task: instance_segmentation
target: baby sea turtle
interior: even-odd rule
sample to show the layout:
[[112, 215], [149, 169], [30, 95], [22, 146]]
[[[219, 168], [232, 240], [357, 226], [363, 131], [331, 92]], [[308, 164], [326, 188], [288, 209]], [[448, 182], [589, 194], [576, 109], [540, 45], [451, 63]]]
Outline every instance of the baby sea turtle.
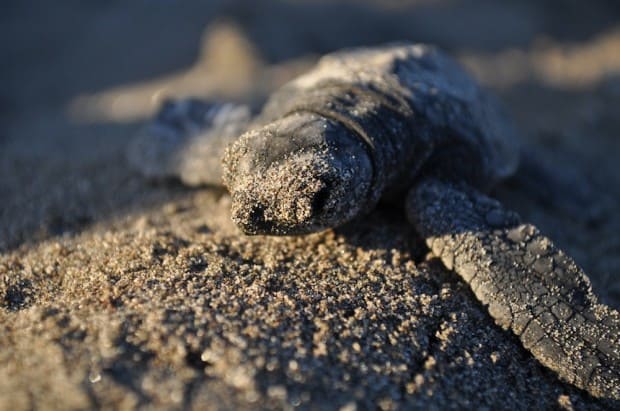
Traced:
[[392, 45], [341, 51], [323, 57], [315, 68], [281, 88], [271, 96], [258, 116], [253, 116], [246, 106], [227, 103], [208, 103], [193, 99], [166, 103], [157, 117], [129, 146], [129, 161], [148, 177], [176, 176], [189, 185], [224, 183], [232, 195], [232, 219], [247, 234], [289, 235], [314, 232], [342, 224], [373, 209], [380, 199], [405, 200], [408, 219], [444, 265], [462, 277], [501, 327], [512, 330], [535, 357], [563, 379], [599, 397], [620, 399], [620, 315], [616, 310], [598, 303], [586, 274], [573, 261], [532, 225], [520, 223], [518, 216], [482, 193], [514, 172], [518, 163], [519, 146], [510, 122], [497, 101], [477, 85], [453, 60], [429, 45]]

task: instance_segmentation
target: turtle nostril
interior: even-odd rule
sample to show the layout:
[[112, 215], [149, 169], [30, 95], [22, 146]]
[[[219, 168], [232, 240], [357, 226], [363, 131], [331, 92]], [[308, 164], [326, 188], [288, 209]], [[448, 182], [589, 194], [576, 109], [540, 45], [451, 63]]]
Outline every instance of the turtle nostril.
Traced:
[[333, 184], [330, 180], [324, 180], [321, 189], [314, 194], [311, 204], [312, 210], [313, 215], [316, 215], [322, 212], [330, 196]]
[[258, 204], [252, 206], [249, 215], [249, 221], [247, 221], [245, 225], [246, 229], [246, 233], [261, 234], [272, 234], [274, 227], [274, 222], [265, 220], [264, 208], [262, 205]]
[[249, 214], [250, 220], [253, 224], [259, 224], [263, 222], [264, 222], [264, 208], [260, 205], [253, 205]]

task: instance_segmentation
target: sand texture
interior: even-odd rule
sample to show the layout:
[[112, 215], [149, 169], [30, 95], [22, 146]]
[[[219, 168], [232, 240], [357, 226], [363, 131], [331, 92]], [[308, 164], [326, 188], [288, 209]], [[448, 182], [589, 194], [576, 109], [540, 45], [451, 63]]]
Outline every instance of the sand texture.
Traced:
[[0, 409], [385, 409], [615, 409], [619, 404], [594, 398], [563, 381], [533, 358], [514, 335], [496, 325], [465, 282], [428, 255], [428, 249], [408, 223], [401, 205], [382, 205], [369, 216], [322, 233], [295, 237], [244, 237], [230, 220], [230, 196], [219, 188], [187, 188], [174, 181], [151, 183], [130, 169], [125, 158], [127, 143], [166, 96], [220, 97], [258, 105], [272, 89], [310, 67], [322, 53], [342, 47], [398, 40], [429, 41], [446, 48], [488, 87], [493, 88], [513, 113], [524, 143], [524, 159], [516, 175], [498, 186], [491, 194], [550, 238], [586, 270], [602, 303], [620, 308], [620, 175], [617, 160], [620, 156], [620, 76], [618, 15], [614, 2], [586, 2], [559, 8], [552, 2], [435, 2], [273, 1], [257, 7], [251, 2], [204, 2], [100, 3], [64, 2], [46, 10], [11, 1], [0, 17], [3, 61], [0, 94]]

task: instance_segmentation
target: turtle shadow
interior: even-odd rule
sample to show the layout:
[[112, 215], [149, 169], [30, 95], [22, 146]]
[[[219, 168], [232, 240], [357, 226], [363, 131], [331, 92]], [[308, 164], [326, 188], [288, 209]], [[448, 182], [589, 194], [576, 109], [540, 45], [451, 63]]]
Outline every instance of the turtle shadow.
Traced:
[[361, 216], [333, 229], [336, 234], [342, 236], [348, 244], [366, 251], [379, 249], [386, 250], [390, 253], [399, 252], [418, 262], [423, 260], [425, 255], [428, 250], [422, 237], [418, 234], [413, 226], [407, 221], [404, 210], [404, 204], [399, 205], [393, 202], [380, 202], [375, 209], [366, 215]]

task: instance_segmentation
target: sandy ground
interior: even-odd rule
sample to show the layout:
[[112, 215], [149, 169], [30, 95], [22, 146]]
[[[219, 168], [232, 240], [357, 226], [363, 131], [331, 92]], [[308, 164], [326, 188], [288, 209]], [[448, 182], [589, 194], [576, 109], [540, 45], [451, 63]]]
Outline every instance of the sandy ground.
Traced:
[[371, 216], [327, 232], [296, 238], [245, 237], [229, 222], [229, 196], [217, 188], [187, 189], [174, 182], [153, 185], [126, 167], [125, 143], [165, 97], [184, 95], [208, 96], [260, 103], [268, 92], [311, 65], [321, 53], [347, 46], [402, 40], [436, 42], [452, 52], [485, 84], [495, 89], [514, 114], [525, 143], [525, 160], [517, 175], [496, 189], [494, 195], [537, 225], [583, 266], [604, 303], [620, 308], [620, 175], [616, 159], [620, 158], [620, 29], [615, 2], [556, 2], [426, 1], [386, 2], [264, 1], [259, 8], [255, 2], [145, 0], [128, 3], [67, 1], [43, 8], [9, 0], [0, 16], [1, 61], [0, 128], [0, 409], [400, 409], [601, 409], [617, 407], [569, 386], [538, 364], [520, 345], [516, 337], [496, 326], [465, 284], [431, 258], [398, 208], [382, 207]]

